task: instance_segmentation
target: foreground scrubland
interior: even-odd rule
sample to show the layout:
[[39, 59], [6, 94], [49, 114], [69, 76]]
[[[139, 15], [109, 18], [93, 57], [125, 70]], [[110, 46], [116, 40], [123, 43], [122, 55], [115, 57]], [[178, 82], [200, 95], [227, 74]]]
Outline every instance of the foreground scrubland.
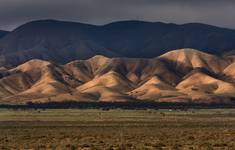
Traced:
[[0, 149], [33, 149], [37, 150], [52, 149], [68, 149], [68, 150], [83, 149], [157, 149], [235, 149], [235, 110], [231, 109], [227, 109], [173, 110], [169, 109], [159, 110], [123, 110], [119, 109], [109, 110], [87, 109], [83, 110], [73, 109], [38, 109], [14, 110], [0, 109]]

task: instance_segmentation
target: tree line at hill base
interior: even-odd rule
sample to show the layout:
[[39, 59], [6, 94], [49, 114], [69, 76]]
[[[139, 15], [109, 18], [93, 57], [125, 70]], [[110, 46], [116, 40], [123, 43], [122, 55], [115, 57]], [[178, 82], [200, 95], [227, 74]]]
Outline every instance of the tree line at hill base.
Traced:
[[15, 109], [101, 109], [105, 110], [114, 109], [134, 109], [132, 110], [139, 109], [179, 109], [183, 110], [190, 109], [208, 109], [231, 108], [235, 108], [235, 103], [226, 104], [224, 103], [209, 103], [211, 104], [205, 103], [170, 103], [160, 102], [162, 103], [156, 102], [82, 102], [69, 101], [65, 102], [58, 102], [38, 103], [34, 103], [30, 102], [24, 105], [0, 104], [0, 108]]

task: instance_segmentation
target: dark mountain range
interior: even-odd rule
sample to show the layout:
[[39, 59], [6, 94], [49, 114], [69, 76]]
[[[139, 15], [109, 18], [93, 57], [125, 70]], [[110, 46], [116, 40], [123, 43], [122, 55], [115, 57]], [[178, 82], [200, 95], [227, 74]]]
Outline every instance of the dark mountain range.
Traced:
[[130, 21], [116, 22], [101, 26], [90, 25], [86, 24], [70, 22], [66, 22], [51, 20], [43, 20], [41, 21], [34, 21], [21, 26], [5, 36], [0, 41], [0, 64], [1, 66], [5, 65], [14, 66], [35, 58], [40, 59], [53, 61], [63, 64], [76, 59], [86, 59], [96, 55], [102, 55], [110, 57], [130, 57], [141, 58], [139, 57], [150, 58], [155, 57], [171, 50], [183, 48], [192, 48], [218, 55], [224, 54], [235, 49], [235, 30], [216, 27], [208, 25], [194, 23], [181, 25], [171, 24], [167, 24], [158, 22], [152, 23], [153, 22]]

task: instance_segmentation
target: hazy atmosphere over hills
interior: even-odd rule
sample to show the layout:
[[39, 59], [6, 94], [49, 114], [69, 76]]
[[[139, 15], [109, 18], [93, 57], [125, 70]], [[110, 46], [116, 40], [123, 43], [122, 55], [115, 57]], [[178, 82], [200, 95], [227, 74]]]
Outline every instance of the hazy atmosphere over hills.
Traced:
[[235, 29], [235, 22], [234, 24], [235, 12], [234, 10], [235, 4], [234, 0], [49, 0], [39, 0], [35, 1], [25, 0], [0, 0], [0, 29], [5, 30], [11, 30], [22, 24], [33, 20], [50, 19], [65, 20], [70, 21], [81, 22], [99, 25], [122, 20], [136, 20], [151, 21], [155, 22], [158, 21], [181, 24], [194, 22], [198, 22], [208, 24]]
[[143, 100], [161, 102], [178, 102], [231, 103], [235, 96], [235, 76], [233, 67], [234, 65], [234, 57], [228, 56], [223, 58], [213, 55], [205, 53], [192, 49], [181, 49], [168, 52], [158, 57], [149, 59], [145, 58], [110, 58], [99, 55], [86, 60], [78, 60], [62, 65], [43, 60], [33, 59], [25, 63], [11, 69], [1, 67], [0, 92], [0, 98], [2, 103], [16, 103], [39, 102], [64, 101], [74, 100], [75, 101], [106, 101], [110, 102], [117, 101], [139, 101]]
[[180, 25], [157, 22], [128, 21], [116, 22], [105, 25], [99, 26], [70, 22], [66, 22], [51, 20], [38, 21], [30, 22], [21, 26], [0, 39], [0, 66], [15, 66], [32, 59], [40, 59], [52, 61], [62, 64], [78, 59], [87, 59], [96, 55], [103, 55], [109, 57], [121, 57], [144, 58], [151, 58], [156, 57], [173, 49], [188, 48], [192, 48], [217, 55], [232, 54], [235, 47], [235, 30], [216, 27], [208, 25], [195, 23]]

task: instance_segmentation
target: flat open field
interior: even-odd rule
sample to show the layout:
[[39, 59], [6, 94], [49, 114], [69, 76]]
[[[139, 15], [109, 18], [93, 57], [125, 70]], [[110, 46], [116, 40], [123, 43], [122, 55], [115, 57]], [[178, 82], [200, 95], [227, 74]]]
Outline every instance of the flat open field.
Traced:
[[209, 149], [235, 149], [235, 109], [227, 109], [189, 110], [185, 111], [173, 110], [124, 110], [118, 109], [106, 111], [94, 109], [81, 110], [75, 109], [57, 109], [35, 110], [12, 110], [0, 109], [0, 149], [34, 149], [38, 150], [51, 149], [66, 150], [87, 149], [105, 149], [109, 150], [114, 149], [155, 149], [186, 149], [194, 149], [198, 150]]

